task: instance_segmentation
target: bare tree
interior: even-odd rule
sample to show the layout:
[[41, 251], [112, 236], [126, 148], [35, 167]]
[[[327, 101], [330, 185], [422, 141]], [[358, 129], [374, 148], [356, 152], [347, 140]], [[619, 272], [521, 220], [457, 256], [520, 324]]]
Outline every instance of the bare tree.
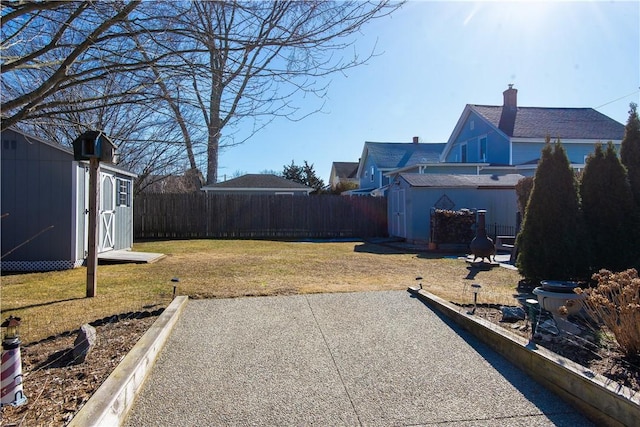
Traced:
[[[173, 108], [178, 121], [191, 122], [185, 128], [192, 132], [199, 130], [206, 137], [207, 157], [207, 184], [215, 183], [217, 179], [219, 153], [222, 148], [241, 143], [253, 134], [243, 135], [236, 133], [236, 126], [249, 120], [253, 122], [252, 130], [256, 132], [278, 116], [298, 120], [316, 111], [301, 111], [294, 101], [299, 94], [315, 95], [321, 101], [327, 90], [326, 76], [360, 65], [371, 57], [371, 53], [362, 58], [355, 54], [344, 56], [362, 26], [373, 19], [388, 14], [400, 6], [384, 0], [377, 2], [349, 1], [332, 2], [326, 1], [214, 2], [197, 0], [189, 3], [174, 3], [176, 20], [171, 26], [173, 34], [178, 35], [179, 43], [168, 44], [175, 54], [164, 57], [174, 65], [162, 67], [162, 61], [156, 62], [166, 73], [159, 77], [164, 83], [173, 82], [175, 86], [166, 90], [165, 95], [172, 94], [180, 109]], [[187, 120], [184, 115], [189, 109], [198, 111], [199, 120], [192, 115]], [[175, 66], [176, 57], [181, 61], [180, 66]]]
[[[68, 144], [86, 130], [102, 130], [117, 144], [122, 166], [140, 174], [135, 184], [152, 182], [156, 177], [185, 172], [183, 139], [180, 134], [173, 115], [159, 100], [160, 87], [152, 70], [155, 56], [145, 55], [136, 42], [140, 36], [151, 37], [157, 32], [166, 32], [165, 24], [169, 21], [160, 5], [142, 8], [140, 1], [94, 2], [38, 2], [2, 1], [2, 20], [2, 130], [12, 125], [60, 144]], [[134, 194], [141, 190], [136, 184]]]
[[[18, 124], [36, 126], [68, 137], [79, 133], [82, 127], [104, 130], [117, 141], [122, 141], [121, 150], [126, 165], [143, 175], [153, 175], [158, 169], [168, 171], [185, 160], [182, 170], [207, 169], [207, 183], [217, 182], [219, 150], [244, 142], [277, 117], [299, 120], [321, 109], [328, 86], [326, 77], [366, 62], [374, 52], [361, 57], [349, 50], [363, 25], [373, 19], [387, 15], [401, 5], [388, 0], [366, 1], [167, 1], [143, 2], [139, 0], [49, 2], [2, 0], [1, 93], [2, 129]], [[296, 102], [303, 95], [317, 97], [317, 106], [303, 111]]]

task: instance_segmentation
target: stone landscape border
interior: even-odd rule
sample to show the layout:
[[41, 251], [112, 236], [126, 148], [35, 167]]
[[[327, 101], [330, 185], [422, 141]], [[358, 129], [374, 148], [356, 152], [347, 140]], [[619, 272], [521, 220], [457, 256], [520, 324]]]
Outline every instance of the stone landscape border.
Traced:
[[100, 427], [121, 425], [130, 409], [141, 386], [153, 366], [160, 351], [164, 346], [183, 310], [188, 300], [188, 296], [177, 296], [171, 303], [138, 341], [117, 367], [73, 418], [69, 424], [70, 427], [87, 427], [91, 426]]
[[524, 338], [510, 333], [499, 326], [479, 317], [467, 314], [466, 310], [456, 306], [424, 290], [409, 288], [409, 292], [469, 332], [529, 375], [539, 383], [555, 393], [580, 411], [587, 417], [599, 425], [616, 426], [635, 426], [640, 418], [640, 394], [630, 389], [591, 371], [587, 368], [528, 341]]

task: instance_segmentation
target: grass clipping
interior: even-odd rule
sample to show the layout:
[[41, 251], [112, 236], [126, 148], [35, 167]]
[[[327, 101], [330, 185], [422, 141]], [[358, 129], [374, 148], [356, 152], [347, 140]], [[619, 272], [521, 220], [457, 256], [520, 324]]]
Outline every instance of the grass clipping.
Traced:
[[617, 273], [602, 269], [591, 277], [597, 282], [597, 286], [583, 290], [579, 288], [575, 292], [587, 294], [584, 303], [585, 308], [592, 318], [601, 321], [614, 335], [621, 350], [627, 357], [632, 358], [640, 356], [640, 279], [636, 270], [632, 269]]

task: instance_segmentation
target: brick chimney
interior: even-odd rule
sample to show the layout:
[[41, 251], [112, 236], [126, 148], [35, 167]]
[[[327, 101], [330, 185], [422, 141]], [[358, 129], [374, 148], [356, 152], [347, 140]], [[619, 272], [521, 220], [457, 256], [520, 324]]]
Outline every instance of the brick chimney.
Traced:
[[418, 136], [414, 136], [412, 141], [414, 144], [418, 144], [419, 142], [419, 138]]
[[503, 92], [504, 102], [498, 127], [508, 136], [513, 136], [513, 135], [517, 113], [517, 89], [513, 89], [513, 84], [508, 84], [509, 88]]
[[509, 109], [514, 110], [517, 108], [517, 89], [513, 89], [513, 84], [508, 84], [509, 88], [503, 92], [504, 101], [503, 103], [503, 107], [509, 107]]

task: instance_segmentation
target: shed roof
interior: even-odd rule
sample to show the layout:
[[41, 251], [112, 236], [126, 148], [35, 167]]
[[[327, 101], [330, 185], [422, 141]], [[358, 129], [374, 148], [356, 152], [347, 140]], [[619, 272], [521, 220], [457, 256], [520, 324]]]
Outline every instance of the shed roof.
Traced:
[[403, 173], [399, 175], [411, 186], [416, 187], [449, 188], [514, 188], [518, 181], [525, 176], [518, 174], [494, 175], [472, 175], [450, 174], [429, 174]]
[[397, 169], [408, 165], [422, 163], [438, 163], [440, 158], [441, 153], [446, 144], [444, 143], [399, 143], [377, 142], [365, 142], [365, 147], [370, 157], [379, 169]]
[[[32, 143], [36, 142], [38, 143], [62, 152], [69, 156], [69, 161], [74, 161], [74, 153], [72, 147], [66, 146], [53, 141], [48, 140], [35, 136], [15, 127], [11, 127], [3, 132], [14, 132], [23, 136], [27, 142]], [[101, 161], [100, 166], [106, 170], [123, 174], [132, 177], [138, 177], [138, 174], [116, 164]], [[88, 164], [88, 161], [80, 161], [77, 163]]]
[[552, 138], [568, 139], [621, 140], [624, 135], [624, 125], [597, 111], [592, 108], [558, 108], [536, 107], [516, 107], [512, 114], [503, 115], [504, 106], [470, 105], [470, 108], [506, 134], [511, 137], [534, 138], [544, 138], [548, 135]]
[[248, 174], [219, 183], [204, 186], [201, 190], [214, 190], [218, 189], [223, 190], [227, 189], [240, 190], [249, 190], [253, 189], [268, 190], [275, 190], [279, 191], [286, 190], [304, 191], [302, 190], [313, 191], [313, 188], [272, 174]]

